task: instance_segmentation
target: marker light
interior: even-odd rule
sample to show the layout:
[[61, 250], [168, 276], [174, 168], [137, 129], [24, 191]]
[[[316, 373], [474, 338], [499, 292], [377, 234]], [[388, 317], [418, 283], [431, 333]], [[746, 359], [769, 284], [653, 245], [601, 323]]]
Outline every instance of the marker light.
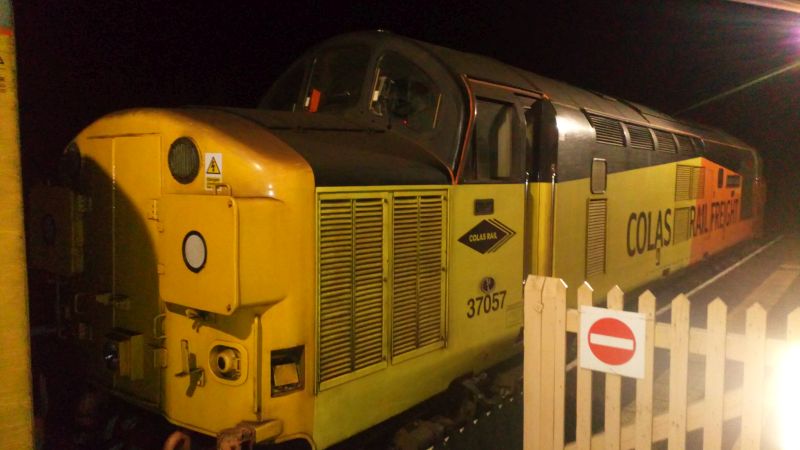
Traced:
[[191, 231], [184, 236], [183, 245], [183, 258], [187, 268], [193, 272], [197, 273], [202, 270], [206, 262], [207, 254], [207, 250], [205, 241], [202, 235], [196, 231]]
[[798, 381], [800, 377], [800, 347], [794, 346], [787, 351], [778, 369], [775, 389], [776, 395], [776, 413], [780, 427], [781, 449], [800, 449], [800, 429], [798, 425], [800, 421], [800, 385]]

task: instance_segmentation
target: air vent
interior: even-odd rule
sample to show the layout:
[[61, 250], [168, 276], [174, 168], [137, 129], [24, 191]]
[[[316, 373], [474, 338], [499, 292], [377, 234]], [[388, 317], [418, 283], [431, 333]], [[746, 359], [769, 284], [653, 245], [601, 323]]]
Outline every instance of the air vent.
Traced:
[[705, 144], [703, 140], [698, 138], [692, 137], [691, 139], [693, 146], [695, 152], [698, 153], [702, 152], [705, 148]]
[[654, 144], [652, 135], [649, 129], [640, 125], [627, 124], [630, 137], [630, 146], [633, 148], [647, 150], [654, 150]]
[[676, 176], [675, 199], [677, 201], [682, 201], [690, 199], [690, 192], [693, 166], [677, 165], [676, 168]]
[[673, 244], [677, 244], [688, 240], [692, 235], [690, 217], [691, 207], [675, 208], [673, 240]]
[[383, 361], [384, 314], [383, 309], [384, 289], [383, 280], [385, 270], [383, 252], [384, 222], [384, 201], [382, 197], [351, 198], [332, 197], [320, 197], [319, 217], [319, 381], [323, 382]]
[[685, 135], [675, 134], [678, 145], [678, 152], [681, 154], [693, 154], [693, 149], [692, 143], [690, 137]]
[[595, 200], [589, 200], [587, 210], [587, 232], [586, 277], [605, 273], [606, 268], [605, 264], [606, 258], [606, 235], [607, 213], [607, 199], [597, 199]]
[[690, 194], [692, 199], [699, 199], [703, 198], [705, 190], [705, 182], [704, 167], [693, 167], [692, 174], [692, 182]]
[[596, 141], [600, 143], [619, 146], [625, 146], [625, 140], [624, 133], [621, 122], [616, 120], [600, 116], [589, 114], [589, 119], [596, 132]]
[[393, 221], [392, 330], [392, 355], [397, 356], [439, 342], [443, 342], [444, 282], [443, 267], [444, 261], [445, 193], [418, 195], [395, 195], [393, 205]]
[[662, 152], [673, 153], [677, 153], [677, 146], [672, 134], [671, 133], [659, 130], [654, 130], [658, 143], [658, 151]]
[[702, 198], [704, 191], [704, 183], [705, 179], [702, 167], [682, 165], [676, 165], [676, 176], [675, 199], [677, 201], [689, 200]]

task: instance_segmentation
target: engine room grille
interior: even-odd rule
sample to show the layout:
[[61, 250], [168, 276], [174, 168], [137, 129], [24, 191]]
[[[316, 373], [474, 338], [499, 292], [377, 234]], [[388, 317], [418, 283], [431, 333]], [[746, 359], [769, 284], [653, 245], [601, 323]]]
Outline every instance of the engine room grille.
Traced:
[[444, 194], [430, 195], [398, 196], [394, 197], [393, 221], [392, 330], [392, 355], [396, 356], [443, 340], [443, 317], [444, 279], [442, 270], [444, 263]]
[[596, 131], [596, 142], [612, 145], [621, 146], [625, 146], [625, 138], [623, 129], [620, 121], [592, 114], [588, 115], [591, 124]]
[[658, 143], [658, 151], [662, 152], [673, 153], [677, 153], [677, 145], [673, 137], [673, 134], [665, 131], [658, 130], [654, 130]]
[[674, 233], [673, 244], [677, 244], [688, 240], [692, 236], [692, 232], [690, 219], [691, 207], [675, 208], [674, 229]]
[[684, 154], [693, 154], [693, 149], [692, 142], [689, 136], [677, 134], [675, 134], [678, 144], [678, 149], [679, 153]]
[[383, 246], [385, 205], [382, 197], [372, 198], [341, 198], [320, 199], [319, 216], [319, 376], [320, 382], [379, 363], [385, 359], [383, 342], [384, 328], [384, 269]]
[[[348, 379], [347, 375], [368, 368], [378, 368], [387, 361], [389, 355], [400, 356], [421, 348], [432, 349], [444, 341], [444, 323], [446, 278], [443, 270], [446, 254], [446, 191], [399, 191], [371, 193], [325, 193], [319, 195], [318, 216], [319, 285], [318, 298], [318, 380], [320, 384], [330, 381], [335, 384]], [[391, 320], [391, 332], [386, 331]]]
[[607, 199], [594, 199], [588, 201], [587, 210], [587, 238], [586, 276], [605, 273], [606, 249]]
[[675, 199], [677, 201], [696, 199], [703, 198], [705, 180], [703, 167], [682, 165], [676, 165], [676, 176]]
[[649, 129], [640, 125], [627, 124], [630, 136], [630, 147], [645, 150], [654, 150], [655, 148], [652, 135]]

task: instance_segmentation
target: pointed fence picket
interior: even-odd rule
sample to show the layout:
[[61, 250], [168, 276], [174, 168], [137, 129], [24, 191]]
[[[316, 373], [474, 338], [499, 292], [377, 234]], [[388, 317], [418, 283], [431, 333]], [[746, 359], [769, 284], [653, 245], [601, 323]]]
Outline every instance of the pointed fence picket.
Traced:
[[[639, 296], [638, 311], [646, 317], [645, 377], [636, 381], [634, 423], [621, 423], [622, 396], [620, 375], [605, 374], [605, 396], [601, 399], [593, 396], [592, 371], [578, 367], [575, 397], [575, 418], [565, 418], [565, 378], [567, 333], [578, 333], [579, 309], [566, 308], [566, 286], [561, 279], [530, 276], [525, 287], [525, 332], [524, 393], [525, 399], [523, 443], [525, 449], [650, 449], [653, 443], [666, 440], [670, 449], [685, 449], [687, 433], [702, 429], [703, 449], [721, 449], [723, 444], [723, 424], [735, 418], [741, 418], [738, 442], [743, 449], [760, 449], [765, 439], [765, 418], [772, 414], [766, 399], [771, 379], [767, 375], [779, 364], [790, 344], [800, 345], [800, 307], [787, 316], [786, 340], [766, 338], [766, 311], [757, 302], [747, 310], [745, 334], [729, 333], [727, 329], [727, 307], [719, 298], [708, 305], [706, 329], [690, 327], [690, 301], [682, 294], [672, 300], [671, 323], [657, 323], [655, 319], [656, 298], [649, 291]], [[654, 417], [655, 349], [664, 349], [670, 352], [668, 412]], [[688, 399], [688, 381], [690, 354], [704, 356], [704, 398], [689, 404]], [[743, 381], [741, 387], [725, 388], [726, 369], [731, 361], [743, 364]], [[604, 423], [603, 432], [592, 435], [592, 402], [603, 401]], [[609, 309], [622, 310], [624, 305], [623, 292], [616, 286], [606, 294]], [[585, 283], [578, 289], [577, 307], [594, 304], [592, 287]], [[575, 427], [575, 442], [564, 443], [565, 423]]]

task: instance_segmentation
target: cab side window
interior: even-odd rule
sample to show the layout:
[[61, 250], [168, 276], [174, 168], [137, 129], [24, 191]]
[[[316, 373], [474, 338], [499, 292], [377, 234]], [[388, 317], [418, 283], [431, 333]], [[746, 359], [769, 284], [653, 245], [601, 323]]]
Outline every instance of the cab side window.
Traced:
[[522, 181], [524, 177], [524, 147], [526, 132], [520, 120], [515, 104], [481, 98], [476, 98], [476, 119], [465, 162], [463, 179], [467, 182], [509, 182]]
[[358, 103], [370, 56], [370, 51], [368, 47], [356, 46], [329, 49], [320, 54], [314, 62], [304, 106], [311, 112], [336, 112], [355, 107]]
[[271, 88], [259, 106], [262, 109], [284, 111], [295, 111], [299, 109], [298, 101], [301, 97], [301, 92], [306, 69], [305, 61], [296, 64], [283, 74]]
[[418, 67], [396, 53], [389, 52], [382, 56], [377, 66], [375, 78], [373, 84], [370, 111], [375, 115], [385, 117], [395, 126], [415, 131], [427, 131], [435, 128], [441, 97], [440, 91], [433, 81]]

